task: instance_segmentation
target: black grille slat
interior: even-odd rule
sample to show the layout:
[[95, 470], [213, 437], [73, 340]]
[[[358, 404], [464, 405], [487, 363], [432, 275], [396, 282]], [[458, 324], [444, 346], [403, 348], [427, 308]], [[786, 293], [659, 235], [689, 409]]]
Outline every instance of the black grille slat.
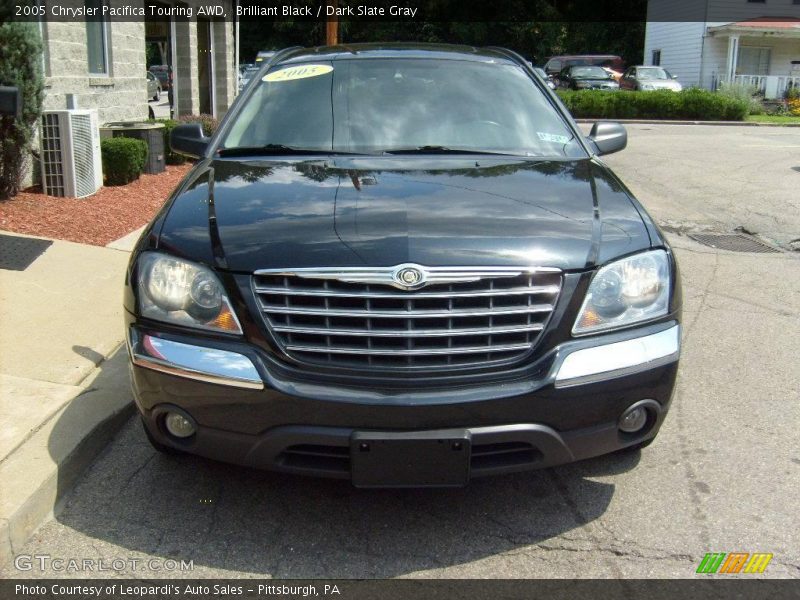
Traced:
[[534, 348], [553, 311], [561, 290], [561, 272], [550, 271], [483, 278], [476, 281], [431, 284], [417, 291], [403, 291], [389, 285], [343, 282], [334, 278], [322, 279], [283, 274], [277, 275], [256, 273], [253, 278], [253, 289], [267, 326], [287, 353], [300, 362], [352, 369], [431, 370], [485, 365], [501, 361], [505, 363], [524, 357]]

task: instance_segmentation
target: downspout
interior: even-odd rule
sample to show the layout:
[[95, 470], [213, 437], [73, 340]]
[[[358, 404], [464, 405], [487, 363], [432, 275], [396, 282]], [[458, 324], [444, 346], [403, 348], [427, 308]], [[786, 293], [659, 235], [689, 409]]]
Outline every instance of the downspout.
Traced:
[[705, 0], [705, 8], [703, 26], [703, 30], [701, 38], [700, 65], [698, 87], [703, 87], [704, 78], [705, 62], [704, 50], [708, 24], [708, 6], [709, 0]]

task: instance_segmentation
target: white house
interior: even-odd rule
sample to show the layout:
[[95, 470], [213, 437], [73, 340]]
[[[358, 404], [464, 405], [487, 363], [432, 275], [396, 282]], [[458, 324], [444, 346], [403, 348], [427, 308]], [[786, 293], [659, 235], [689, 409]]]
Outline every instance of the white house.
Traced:
[[768, 99], [781, 98], [789, 86], [800, 87], [800, 0], [649, 0], [643, 64], [664, 66], [685, 85], [715, 90], [722, 82], [732, 82], [756, 85]]

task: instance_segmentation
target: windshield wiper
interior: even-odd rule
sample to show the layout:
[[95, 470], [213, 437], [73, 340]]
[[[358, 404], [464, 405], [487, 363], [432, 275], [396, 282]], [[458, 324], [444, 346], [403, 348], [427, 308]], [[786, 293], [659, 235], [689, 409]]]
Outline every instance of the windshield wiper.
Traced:
[[381, 154], [403, 155], [424, 154], [451, 154], [474, 155], [484, 155], [488, 154], [509, 156], [514, 154], [508, 153], [480, 150], [457, 148], [453, 148], [437, 145], [426, 145], [415, 147], [382, 149]]
[[289, 155], [352, 155], [356, 153], [338, 151], [323, 149], [317, 149], [294, 147], [281, 144], [267, 144], [263, 146], [249, 146], [225, 148], [220, 148], [217, 153], [221, 156], [273, 155], [280, 156]]

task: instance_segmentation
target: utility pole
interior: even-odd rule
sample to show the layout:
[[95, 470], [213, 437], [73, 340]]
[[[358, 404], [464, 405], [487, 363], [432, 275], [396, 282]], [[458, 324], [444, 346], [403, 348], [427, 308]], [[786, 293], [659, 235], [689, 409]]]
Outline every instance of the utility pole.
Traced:
[[336, 45], [339, 43], [338, 34], [338, 16], [335, 11], [338, 7], [338, 0], [326, 0], [326, 45]]

